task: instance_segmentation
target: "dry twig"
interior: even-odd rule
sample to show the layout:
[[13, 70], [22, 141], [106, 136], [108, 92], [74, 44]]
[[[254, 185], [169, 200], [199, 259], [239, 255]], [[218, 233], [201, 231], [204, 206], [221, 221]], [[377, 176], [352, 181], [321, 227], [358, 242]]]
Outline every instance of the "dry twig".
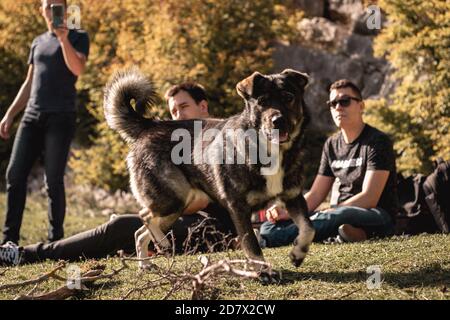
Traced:
[[[11, 284], [7, 284], [0, 287], [0, 290], [22, 287], [30, 285], [36, 285], [26, 294], [20, 295], [14, 299], [17, 300], [61, 300], [66, 299], [74, 295], [83, 290], [87, 290], [86, 286], [91, 284], [98, 280], [112, 278], [123, 270], [129, 268], [125, 261], [121, 260], [122, 264], [122, 267], [107, 274], [103, 274], [105, 267], [100, 265], [96, 266], [86, 272], [78, 279], [69, 279], [60, 276], [56, 273], [66, 266], [65, 262], [60, 263], [51, 271], [35, 279], [25, 281]], [[34, 295], [37, 289], [39, 284], [47, 281], [53, 279], [66, 283], [65, 284], [52, 291], [38, 295]], [[78, 281], [79, 286], [70, 286], [71, 281]]]
[[164, 300], [170, 298], [174, 293], [183, 289], [191, 291], [191, 299], [196, 300], [206, 298], [206, 289], [214, 289], [219, 281], [224, 279], [226, 275], [248, 279], [256, 279], [260, 277], [261, 271], [271, 272], [271, 266], [267, 262], [244, 259], [223, 259], [213, 264], [205, 255], [198, 258], [203, 268], [197, 272], [192, 271], [192, 267], [181, 272], [174, 271], [175, 260], [171, 259], [168, 268], [163, 268], [155, 266], [152, 271], [158, 278], [146, 283], [142, 286], [131, 289], [122, 299], [127, 299], [134, 293], [141, 294], [146, 291], [154, 288], [158, 288], [164, 285], [170, 285], [169, 289], [162, 299]]
[[59, 263], [54, 269], [47, 273], [35, 279], [23, 281], [18, 283], [8, 284], [0, 286], [0, 290], [2, 290], [14, 288], [21, 287], [29, 285], [38, 284], [42, 282], [44, 282], [51, 278], [62, 281], [66, 281], [66, 279], [59, 276], [55, 273], [65, 267], [65, 263]]

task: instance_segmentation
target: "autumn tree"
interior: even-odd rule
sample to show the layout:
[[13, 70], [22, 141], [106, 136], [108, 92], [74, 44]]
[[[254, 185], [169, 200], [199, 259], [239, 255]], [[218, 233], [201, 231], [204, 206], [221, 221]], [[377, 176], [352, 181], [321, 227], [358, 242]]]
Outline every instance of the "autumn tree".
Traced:
[[389, 22], [375, 41], [375, 53], [379, 56], [384, 56], [395, 67], [391, 78], [398, 83], [394, 93], [386, 100], [369, 101], [367, 111], [369, 120], [392, 135], [395, 142], [395, 148], [400, 156], [397, 160], [397, 165], [400, 170], [407, 173], [418, 172], [426, 173], [432, 170], [432, 161], [439, 157], [449, 159], [450, 153], [450, 17], [450, 2], [443, 0], [422, 1], [416, 0], [382, 0], [378, 3], [388, 16]]
[[[4, 0], [0, 2], [0, 117], [3, 117], [7, 109], [12, 102], [26, 77], [27, 71], [27, 60], [31, 43], [36, 35], [36, 29], [45, 29], [44, 24], [39, 15], [39, 2], [32, 0], [24, 0], [20, 2], [20, 6], [15, 0]], [[12, 146], [13, 138], [5, 142], [0, 142], [0, 173], [3, 178], [5, 172]], [[13, 130], [15, 131], [19, 118], [17, 117]], [[0, 184], [4, 183], [1, 180]]]

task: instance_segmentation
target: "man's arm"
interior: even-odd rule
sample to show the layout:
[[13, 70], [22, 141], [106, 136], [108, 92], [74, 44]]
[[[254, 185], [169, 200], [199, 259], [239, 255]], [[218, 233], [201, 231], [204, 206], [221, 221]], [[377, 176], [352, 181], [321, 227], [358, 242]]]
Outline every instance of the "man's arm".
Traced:
[[331, 189], [335, 178], [333, 177], [321, 175], [317, 175], [309, 192], [304, 195], [308, 208], [308, 212], [312, 212], [324, 201]]
[[75, 50], [67, 37], [66, 39], [61, 42], [61, 45], [65, 61], [70, 71], [76, 76], [80, 76], [84, 71], [86, 64], [87, 59], [85, 55]]
[[32, 83], [33, 71], [33, 64], [30, 63], [28, 71], [27, 76], [18, 93], [16, 97], [4, 116], [0, 123], [0, 137], [6, 140], [10, 137], [10, 129], [14, 119], [16, 115], [22, 111], [25, 107], [30, 97]]
[[68, 38], [69, 30], [65, 27], [61, 27], [53, 30], [56, 34], [61, 45], [62, 50], [65, 62], [69, 70], [77, 77], [81, 75], [84, 71], [86, 65], [87, 57], [83, 53], [77, 52], [70, 42]]
[[338, 204], [338, 206], [355, 206], [366, 209], [375, 208], [378, 203], [387, 181], [390, 173], [389, 171], [381, 170], [368, 170], [365, 175], [363, 183], [362, 191], [350, 198], [343, 202]]
[[[314, 211], [325, 199], [331, 189], [335, 178], [327, 176], [321, 175], [317, 175], [309, 192], [304, 195], [308, 208], [308, 212]], [[287, 211], [281, 208], [276, 205], [272, 205], [269, 209], [266, 210], [266, 217], [270, 222], [274, 222], [280, 220], [286, 220], [291, 219]]]

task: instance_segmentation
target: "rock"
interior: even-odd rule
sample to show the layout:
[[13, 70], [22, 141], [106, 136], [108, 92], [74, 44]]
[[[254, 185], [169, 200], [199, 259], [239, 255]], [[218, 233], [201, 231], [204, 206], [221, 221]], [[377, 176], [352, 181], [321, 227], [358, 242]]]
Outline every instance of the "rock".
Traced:
[[305, 12], [306, 17], [322, 17], [324, 14], [325, 5], [325, 1], [323, 0], [313, 0], [315, 1], [307, 0], [295, 0], [294, 2], [296, 7], [300, 9]]
[[[373, 58], [372, 54], [356, 54], [358, 51], [365, 52], [369, 50], [366, 46], [358, 47], [352, 50], [356, 52], [354, 55], [346, 51], [347, 46], [341, 52], [335, 53], [328, 52], [314, 48], [309, 48], [302, 45], [292, 45], [288, 46], [280, 44], [276, 48], [274, 55], [275, 64], [275, 68], [274, 72], [279, 72], [286, 68], [292, 68], [309, 74], [310, 78], [310, 83], [306, 91], [305, 100], [312, 117], [311, 123], [313, 128], [321, 132], [328, 132], [333, 131], [335, 127], [330, 116], [329, 109], [326, 104], [328, 97], [330, 85], [335, 81], [346, 77], [360, 87], [364, 98], [377, 95], [383, 87], [388, 65], [386, 61]], [[359, 39], [367, 45], [370, 43]]]
[[399, 85], [400, 85], [401, 79], [397, 79], [393, 77], [394, 68], [390, 65], [386, 65], [383, 69], [382, 74], [384, 74], [384, 80], [381, 87], [377, 95], [370, 97], [374, 99], [386, 98], [389, 103], [390, 100], [390, 96], [395, 92], [395, 88]]
[[317, 17], [309, 19], [307, 18], [302, 19], [298, 25], [298, 29], [303, 37], [308, 41], [327, 42], [333, 42], [335, 39], [337, 31], [337, 26], [332, 22], [324, 18]]
[[364, 88], [362, 91], [362, 96], [366, 98], [371, 97], [377, 95], [380, 91], [384, 81], [385, 77], [381, 72], [373, 72], [375, 73], [365, 74], [363, 80], [364, 84]]
[[357, 34], [353, 34], [344, 40], [345, 52], [351, 55], [355, 55], [365, 57], [373, 57], [373, 42], [371, 37], [363, 36]]
[[[310, 84], [306, 92], [305, 99], [312, 117], [312, 126], [323, 134], [335, 130], [326, 102], [329, 95], [329, 87], [334, 81], [345, 78], [351, 80], [361, 89], [363, 98], [387, 98], [396, 85], [388, 76], [391, 68], [387, 61], [373, 57], [373, 36], [379, 32], [372, 29], [375, 21], [373, 14], [377, 13], [378, 6], [370, 6], [365, 8], [362, 0], [329, 0], [312, 5], [315, 1], [299, 1], [295, 4], [307, 13], [307, 18], [302, 19], [297, 25], [300, 36], [297, 42], [290, 45], [279, 44], [274, 52], [275, 72], [281, 71], [285, 68], [293, 68], [308, 73], [311, 77]], [[322, 17], [317, 16], [323, 4], [324, 12]], [[381, 27], [384, 22], [385, 17], [381, 13]]]
[[353, 32], [362, 35], [371, 35], [373, 36], [378, 34], [383, 26], [387, 21], [386, 16], [379, 7], [373, 5], [366, 8], [365, 9], [364, 13], [361, 13], [354, 22], [353, 28]]
[[337, 22], [348, 23], [352, 23], [358, 19], [365, 11], [362, 1], [358, 0], [328, 0], [328, 6], [326, 9], [326, 17], [333, 21]]
[[297, 27], [302, 38], [302, 41], [305, 41], [309, 46], [319, 48], [330, 50], [335, 50], [337, 45], [342, 42], [342, 41], [347, 35], [344, 30], [338, 28], [338, 27], [335, 23], [324, 18], [319, 17], [310, 18], [312, 19], [306, 18], [302, 19], [298, 24]]

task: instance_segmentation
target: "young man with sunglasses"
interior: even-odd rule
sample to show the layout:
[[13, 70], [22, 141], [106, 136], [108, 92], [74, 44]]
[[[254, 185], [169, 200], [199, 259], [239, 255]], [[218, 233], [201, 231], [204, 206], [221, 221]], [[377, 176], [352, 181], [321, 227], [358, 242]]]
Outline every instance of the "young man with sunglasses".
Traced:
[[[318, 173], [309, 192], [304, 195], [310, 213], [310, 217], [316, 231], [314, 241], [321, 241], [331, 238], [347, 242], [363, 241], [371, 237], [377, 236], [381, 237], [393, 235], [394, 229], [394, 217], [397, 211], [396, 176], [395, 156], [392, 144], [387, 135], [365, 123], [363, 119], [364, 104], [361, 93], [358, 87], [348, 80], [339, 80], [330, 86], [330, 101], [328, 101], [332, 117], [336, 125], [340, 129], [338, 133], [330, 137], [325, 143]], [[286, 245], [292, 243], [298, 234], [298, 227], [291, 221], [287, 212], [281, 208], [274, 206], [265, 211], [268, 221], [261, 226], [260, 233], [262, 244], [271, 247]], [[326, 198], [331, 189], [333, 189], [329, 208], [314, 212]]]

